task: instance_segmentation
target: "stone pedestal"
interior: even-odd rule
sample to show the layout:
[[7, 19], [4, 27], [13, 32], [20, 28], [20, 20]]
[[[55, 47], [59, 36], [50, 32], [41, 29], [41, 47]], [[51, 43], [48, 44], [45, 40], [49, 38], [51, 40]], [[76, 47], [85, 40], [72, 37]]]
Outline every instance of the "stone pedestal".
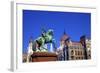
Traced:
[[31, 57], [32, 57], [32, 62], [37, 62], [50, 61], [57, 61], [57, 55], [55, 53], [45, 52], [34, 52]]

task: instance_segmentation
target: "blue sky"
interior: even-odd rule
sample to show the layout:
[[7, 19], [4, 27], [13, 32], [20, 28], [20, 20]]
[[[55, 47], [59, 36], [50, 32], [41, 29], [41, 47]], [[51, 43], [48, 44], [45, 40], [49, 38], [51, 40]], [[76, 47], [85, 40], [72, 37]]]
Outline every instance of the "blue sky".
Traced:
[[79, 41], [80, 37], [80, 36], [85, 35], [88, 37], [92, 36], [91, 35], [91, 14], [89, 13], [85, 13], [69, 12], [62, 12], [48, 11], [44, 11], [28, 10], [23, 10], [23, 52], [27, 52], [27, 49], [30, 37], [32, 37], [34, 39], [38, 38], [41, 34], [41, 29], [44, 28], [46, 29], [44, 30], [53, 29], [54, 31], [54, 39], [56, 40], [56, 44], [57, 48], [59, 46], [59, 42], [61, 37], [63, 35], [64, 29], [66, 32], [66, 34], [70, 36], [71, 40], [75, 41]]

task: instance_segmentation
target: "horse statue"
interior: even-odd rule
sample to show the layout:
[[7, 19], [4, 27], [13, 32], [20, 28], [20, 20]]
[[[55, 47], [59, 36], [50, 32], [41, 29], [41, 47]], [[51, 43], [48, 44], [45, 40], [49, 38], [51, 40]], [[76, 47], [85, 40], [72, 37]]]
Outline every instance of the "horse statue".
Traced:
[[53, 31], [54, 30], [50, 29], [46, 32], [47, 31], [42, 31], [42, 35], [39, 37], [34, 41], [33, 42], [32, 48], [33, 52], [48, 52], [48, 48], [44, 46], [48, 43], [54, 43], [53, 35]]
[[31, 55], [35, 52], [48, 52], [48, 47], [47, 49], [46, 44], [50, 43], [54, 45], [53, 46], [54, 48], [52, 49], [56, 49], [55, 44], [53, 37], [53, 31], [54, 30], [50, 29], [46, 32], [47, 31], [43, 30], [41, 36], [34, 40], [34, 42], [32, 39], [30, 45], [32, 45], [28, 47], [27, 60], [27, 62], [31, 61]]

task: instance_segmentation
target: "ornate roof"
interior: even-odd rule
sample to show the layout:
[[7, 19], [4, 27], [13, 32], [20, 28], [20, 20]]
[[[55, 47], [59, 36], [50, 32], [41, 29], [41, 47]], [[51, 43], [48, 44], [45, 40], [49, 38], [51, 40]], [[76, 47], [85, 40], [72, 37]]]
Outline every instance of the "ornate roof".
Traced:
[[64, 41], [70, 37], [66, 34], [65, 30], [64, 33], [60, 40], [63, 41]]

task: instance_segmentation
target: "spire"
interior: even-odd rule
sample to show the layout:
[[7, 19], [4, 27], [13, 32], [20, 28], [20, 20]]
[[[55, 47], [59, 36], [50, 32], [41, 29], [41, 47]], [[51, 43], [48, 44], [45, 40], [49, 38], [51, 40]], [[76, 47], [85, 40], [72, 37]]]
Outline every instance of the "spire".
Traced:
[[63, 36], [61, 37], [61, 41], [66, 41], [64, 40], [69, 39], [69, 37], [66, 33], [65, 29], [64, 28]]

